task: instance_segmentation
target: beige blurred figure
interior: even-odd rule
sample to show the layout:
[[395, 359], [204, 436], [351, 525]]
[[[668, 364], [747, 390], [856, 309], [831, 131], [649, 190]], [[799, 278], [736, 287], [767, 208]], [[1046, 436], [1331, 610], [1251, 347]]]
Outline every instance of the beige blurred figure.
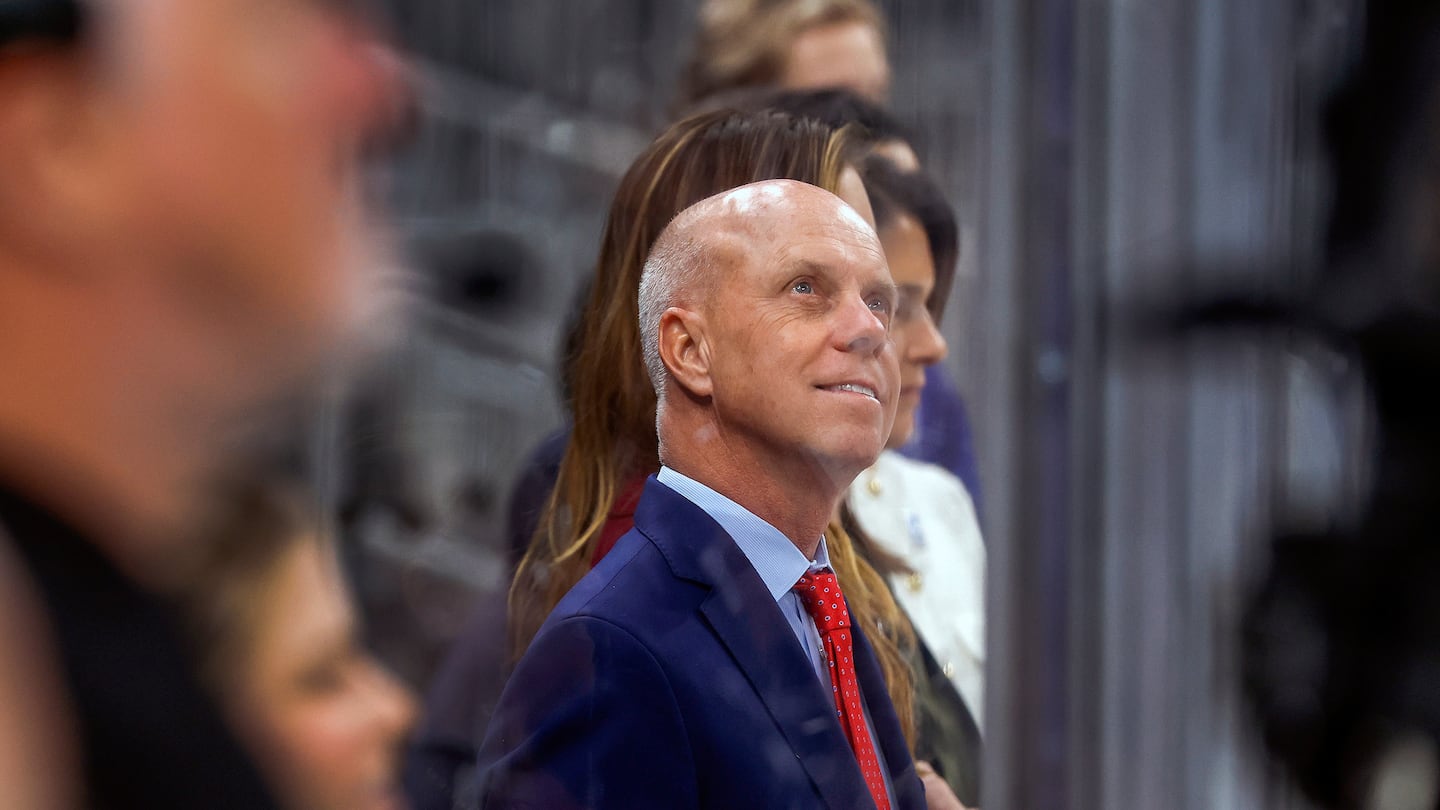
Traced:
[[81, 758], [90, 728], [80, 711], [54, 611], [28, 549], [45, 549], [49, 528], [60, 527], [118, 571], [113, 580], [145, 592], [174, 586], [184, 545], [175, 542], [198, 516], [208, 481], [240, 442], [260, 407], [286, 394], [338, 345], [365, 300], [367, 255], [355, 157], [398, 110], [393, 63], [362, 22], [331, 4], [283, 0], [0, 0], [0, 381], [0, 488], [26, 523], [0, 512], [0, 716], [0, 807], [57, 808], [99, 801]]
[[197, 640], [206, 681], [223, 696], [224, 709], [285, 805], [295, 810], [395, 810], [403, 806], [396, 777], [400, 747], [416, 713], [411, 695], [359, 646], [356, 619], [333, 548], [291, 492], [261, 483], [239, 488], [233, 493], [223, 523], [209, 535], [211, 553], [194, 576], [187, 600], [191, 630]]
[[699, 27], [691, 58], [681, 77], [679, 108], [686, 109], [711, 96], [740, 88], [774, 86], [796, 89], [845, 88], [875, 103], [884, 103], [889, 95], [891, 72], [885, 43], [886, 27], [882, 15], [869, 0], [705, 0], [699, 12]]

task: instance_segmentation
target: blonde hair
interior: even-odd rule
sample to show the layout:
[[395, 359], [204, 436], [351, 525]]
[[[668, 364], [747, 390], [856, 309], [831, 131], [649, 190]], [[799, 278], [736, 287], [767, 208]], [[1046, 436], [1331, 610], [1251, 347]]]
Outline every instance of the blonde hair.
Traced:
[[741, 88], [773, 85], [780, 79], [790, 45], [804, 32], [819, 26], [848, 22], [859, 22], [871, 26], [883, 37], [886, 31], [884, 19], [871, 0], [706, 0], [699, 11], [699, 25], [691, 58], [682, 72], [676, 110], [686, 110], [716, 94]]

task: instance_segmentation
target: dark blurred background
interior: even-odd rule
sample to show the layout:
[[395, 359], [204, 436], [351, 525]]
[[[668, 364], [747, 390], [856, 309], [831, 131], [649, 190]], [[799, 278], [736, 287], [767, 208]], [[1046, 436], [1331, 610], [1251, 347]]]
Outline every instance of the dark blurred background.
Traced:
[[[1357, 47], [1364, 20], [1357, 0], [892, 0], [880, 4], [889, 17], [894, 109], [915, 131], [922, 160], [961, 210], [963, 254], [945, 326], [952, 368], [971, 406], [985, 495], [984, 524], [990, 558], [987, 808], [1283, 808], [1303, 806], [1258, 753], [1236, 686], [1238, 617], [1277, 516], [1322, 527], [1346, 517], [1364, 491], [1365, 398], [1352, 362], [1293, 334], [1247, 342], [1183, 341], [1146, 326], [1147, 314], [1228, 288], [1281, 292], [1305, 287], [1318, 268], [1330, 193], [1319, 119], [1324, 99]], [[694, 0], [388, 0], [385, 12], [418, 65], [419, 131], [395, 168], [393, 203], [418, 277], [403, 341], [361, 384], [337, 397], [316, 440], [316, 462], [343, 526], [375, 647], [407, 680], [423, 690], [448, 643], [468, 620], [492, 624], [498, 657], [503, 644], [506, 506], [513, 479], [533, 445], [562, 420], [555, 364], [564, 321], [593, 262], [605, 209], [620, 172], [666, 121], [694, 24]]]

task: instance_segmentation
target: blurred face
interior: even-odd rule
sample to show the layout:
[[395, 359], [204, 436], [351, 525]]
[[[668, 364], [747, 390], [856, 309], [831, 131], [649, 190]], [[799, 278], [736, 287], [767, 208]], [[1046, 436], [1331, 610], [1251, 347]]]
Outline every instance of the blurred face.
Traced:
[[791, 461], [798, 456], [852, 475], [871, 463], [883, 447], [894, 417], [898, 370], [889, 332], [896, 296], [880, 245], [867, 224], [851, 208], [829, 194], [813, 189], [795, 198], [793, 206], [749, 218], [754, 229], [744, 239], [749, 248], [717, 285], [707, 305], [714, 408], [722, 424], [776, 457]]
[[359, 267], [374, 265], [367, 253], [359, 197], [358, 151], [397, 107], [394, 63], [358, 21], [335, 10], [342, 4], [312, 0], [151, 0], [114, 5], [107, 19], [114, 34], [104, 44], [116, 153], [126, 172], [120, 191], [134, 201], [127, 225], [129, 251], [150, 268], [197, 331], [198, 343], [233, 361], [235, 374], [273, 374], [310, 357], [351, 320], [363, 288]]
[[935, 282], [935, 267], [924, 229], [916, 219], [906, 216], [898, 219], [879, 234], [891, 272], [898, 290], [898, 300], [891, 332], [899, 362], [900, 391], [894, 425], [886, 447], [901, 447], [912, 435], [921, 392], [924, 386], [926, 368], [943, 360], [947, 353], [946, 343], [933, 320], [926, 305], [932, 294]]
[[408, 695], [355, 644], [353, 616], [336, 567], [316, 543], [307, 541], [289, 554], [262, 609], [238, 695], [236, 724], [260, 757], [261, 764], [286, 806], [307, 810], [394, 810], [403, 807], [396, 780], [399, 749], [415, 712]]
[[852, 21], [815, 26], [802, 32], [792, 43], [778, 83], [782, 87], [794, 89], [846, 88], [875, 103], [884, 103], [888, 97], [890, 82], [890, 70], [884, 44], [878, 31], [866, 22]]

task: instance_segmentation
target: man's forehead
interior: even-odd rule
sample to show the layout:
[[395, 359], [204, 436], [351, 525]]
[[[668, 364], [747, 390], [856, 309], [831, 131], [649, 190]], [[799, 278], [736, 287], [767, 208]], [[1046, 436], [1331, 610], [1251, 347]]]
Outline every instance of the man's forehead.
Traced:
[[757, 216], [781, 207], [789, 207], [809, 203], [814, 206], [828, 194], [817, 187], [793, 181], [768, 181], [743, 186], [721, 193], [718, 197], [726, 212], [740, 217]]
[[750, 184], [717, 195], [717, 213], [754, 226], [762, 226], [774, 223], [777, 218], [802, 217], [833, 218], [864, 231], [872, 230], [863, 217], [837, 196], [819, 187], [797, 181], [775, 180]]
[[711, 196], [683, 212], [658, 241], [680, 238], [690, 240], [703, 251], [707, 277], [713, 281], [720, 275], [740, 270], [744, 275], [763, 274], [806, 265], [827, 275], [858, 272], [883, 276], [888, 283], [889, 275], [879, 240], [867, 222], [840, 198], [816, 186], [789, 180], [776, 180], [750, 184]]
[[843, 244], [879, 255], [881, 251], [878, 239], [866, 221], [841, 199], [817, 187], [790, 181], [771, 181], [738, 188], [711, 199], [707, 218], [711, 227], [705, 228], [712, 244], [723, 243], [743, 247], [745, 252], [773, 262], [784, 252], [798, 250], [825, 251], [827, 246], [832, 256]]
[[795, 234], [792, 238], [778, 240], [769, 251], [760, 254], [761, 264], [788, 273], [831, 275], [861, 274], [889, 280], [888, 266], [883, 252], [878, 243], [861, 238], [862, 234], [850, 227], [837, 227], [830, 233]]

